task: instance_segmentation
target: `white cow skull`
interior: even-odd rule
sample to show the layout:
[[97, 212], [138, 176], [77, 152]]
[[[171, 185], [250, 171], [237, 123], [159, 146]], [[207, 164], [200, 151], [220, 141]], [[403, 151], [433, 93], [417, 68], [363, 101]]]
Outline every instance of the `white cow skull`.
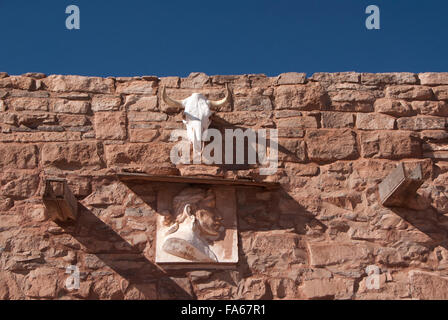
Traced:
[[202, 138], [203, 134], [208, 128], [211, 122], [212, 109], [214, 109], [222, 105], [228, 101], [231, 95], [227, 83], [226, 86], [226, 96], [222, 100], [214, 101], [209, 100], [203, 95], [199, 93], [194, 93], [188, 98], [181, 100], [176, 100], [167, 96], [165, 88], [163, 88], [162, 97], [163, 101], [168, 104], [175, 107], [180, 107], [184, 109], [184, 118], [183, 122], [186, 126], [187, 130], [187, 136], [189, 140], [193, 145], [193, 149], [194, 153], [198, 154], [202, 153], [203, 147], [203, 143]]

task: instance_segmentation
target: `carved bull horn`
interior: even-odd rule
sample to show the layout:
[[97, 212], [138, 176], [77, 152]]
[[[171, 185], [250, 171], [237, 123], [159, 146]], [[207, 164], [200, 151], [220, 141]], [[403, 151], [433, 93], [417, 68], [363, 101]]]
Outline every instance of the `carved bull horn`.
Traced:
[[231, 94], [230, 90], [227, 83], [226, 84], [226, 94], [224, 98], [220, 100], [216, 101], [209, 100], [211, 109], [212, 108], [215, 108], [220, 106], [224, 104], [229, 101]]
[[165, 103], [174, 107], [176, 107], [183, 108], [182, 101], [183, 100], [178, 100], [170, 98], [167, 94], [166, 92], [166, 88], [164, 86], [162, 93], [162, 98]]

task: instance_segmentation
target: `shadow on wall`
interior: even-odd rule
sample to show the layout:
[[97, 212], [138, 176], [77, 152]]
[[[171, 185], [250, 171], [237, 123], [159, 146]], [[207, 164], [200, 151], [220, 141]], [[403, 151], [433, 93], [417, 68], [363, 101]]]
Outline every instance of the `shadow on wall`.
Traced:
[[[319, 221], [284, 190], [280, 188], [271, 190], [260, 187], [244, 186], [235, 186], [238, 227], [238, 240], [239, 261], [237, 266], [219, 270], [200, 271], [201, 276], [190, 276], [190, 280], [195, 284], [196, 296], [200, 299], [253, 299], [250, 290], [245, 282], [247, 278], [260, 277], [272, 268], [281, 273], [287, 273], [291, 271], [290, 264], [295, 265], [295, 271], [309, 264], [309, 259], [306, 247], [302, 239], [304, 235], [308, 235], [313, 232], [320, 234], [325, 233], [327, 227]], [[145, 201], [145, 190], [151, 190], [158, 194], [163, 191], [162, 197], [167, 197], [167, 194], [176, 194], [184, 188], [193, 186], [207, 188], [207, 185], [151, 182], [143, 182], [139, 183], [127, 181], [124, 184], [157, 213], [159, 207], [152, 201]], [[272, 299], [274, 294], [278, 298], [284, 298], [287, 294], [270, 288], [269, 280], [264, 282], [265, 290], [263, 295], [255, 298], [262, 299]], [[176, 270], [186, 278], [186, 273], [194, 270]], [[289, 298], [297, 298], [297, 295], [290, 295]], [[171, 275], [174, 271], [168, 270], [167, 274]], [[298, 281], [293, 287], [299, 286]]]
[[[124, 291], [129, 291], [132, 287], [138, 290], [144, 299], [194, 299], [195, 297], [188, 293], [173, 280], [167, 277], [167, 275], [145, 257], [145, 255], [137, 248], [131, 245], [110, 227], [88, 209], [79, 203], [78, 216], [76, 222], [58, 223], [65, 231], [79, 241], [82, 245], [86, 247], [88, 253], [94, 254], [97, 257], [118, 274], [129, 282], [129, 287]], [[98, 243], [105, 243], [103, 242], [113, 243], [112, 249], [99, 249]], [[97, 297], [90, 295], [89, 299], [97, 299]]]

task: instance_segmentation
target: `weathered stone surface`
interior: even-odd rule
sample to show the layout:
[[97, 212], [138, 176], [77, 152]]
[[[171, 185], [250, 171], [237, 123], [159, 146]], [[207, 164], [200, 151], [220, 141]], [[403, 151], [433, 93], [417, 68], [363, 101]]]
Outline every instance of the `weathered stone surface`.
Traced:
[[118, 110], [121, 104], [121, 97], [117, 96], [109, 95], [104, 95], [100, 96], [95, 96], [92, 98], [91, 107], [92, 105], [92, 110], [96, 112], [99, 111], [114, 111]]
[[382, 98], [375, 101], [374, 108], [375, 108], [375, 112], [382, 113], [398, 117], [403, 116], [407, 116], [412, 115], [412, 109], [410, 103], [403, 100], [390, 99], [386, 98]]
[[346, 129], [348, 130], [311, 130], [307, 132], [306, 141], [308, 153], [308, 157], [311, 161], [326, 162], [347, 159], [355, 159], [359, 156], [357, 148], [356, 135], [353, 131]]
[[410, 73], [361, 73], [361, 83], [370, 85], [387, 84], [418, 84], [418, 79], [416, 74]]
[[81, 134], [78, 132], [17, 132], [19, 133], [0, 134], [0, 141], [3, 142], [53, 142], [74, 141], [81, 140]]
[[65, 92], [70, 91], [100, 93], [108, 93], [112, 92], [114, 85], [114, 81], [111, 79], [105, 79], [97, 77], [93, 77], [75, 76], [69, 75], [65, 76], [61, 75], [52, 75], [42, 80], [49, 91], [61, 92]]
[[7, 101], [8, 107], [13, 110], [18, 111], [48, 111], [48, 99], [30, 98], [25, 97], [23, 98], [12, 98]]
[[169, 145], [163, 144], [132, 144], [128, 145], [108, 145], [105, 149], [107, 162], [109, 166], [117, 165], [121, 166], [134, 164], [138, 165], [149, 166], [153, 163], [169, 162], [170, 151], [171, 149]]
[[395, 118], [387, 115], [378, 114], [372, 113], [370, 114], [358, 113], [356, 119], [356, 128], [363, 130], [393, 130], [395, 125]]
[[306, 74], [304, 73], [288, 72], [290, 73], [284, 73], [280, 74], [277, 78], [277, 84], [279, 85], [292, 84], [304, 84], [306, 81]]
[[0, 78], [0, 88], [6, 88], [26, 90], [34, 90], [36, 87], [35, 81], [32, 79], [27, 77], [15, 76], [9, 76], [11, 77]]
[[[262, 74], [215, 76], [195, 73], [184, 79], [178, 77], [158, 78], [154, 76], [102, 78], [29, 74], [18, 77], [0, 73], [0, 181], [0, 299], [353, 299], [447, 299], [445, 285], [448, 266], [448, 252], [445, 248], [448, 207], [448, 135], [446, 126], [448, 91], [442, 74], [417, 78], [411, 73], [367, 74], [349, 73], [318, 73], [306, 80], [303, 74], [290, 73], [271, 78]], [[162, 270], [154, 264], [156, 221], [160, 214], [166, 214], [161, 197], [184, 188], [187, 184], [143, 181], [138, 173], [160, 176], [188, 176], [195, 179], [208, 178], [279, 183], [279, 188], [236, 187], [236, 198], [239, 262], [234, 268]], [[259, 173], [261, 165], [173, 164], [169, 156], [175, 143], [168, 140], [173, 129], [184, 128], [181, 108], [167, 107], [160, 98], [161, 88], [166, 86], [168, 94], [175, 99], [184, 99], [196, 91], [215, 101], [223, 97], [225, 83], [232, 89], [232, 101], [215, 111], [211, 127], [220, 129], [278, 129], [279, 166], [275, 174], [264, 176]], [[396, 207], [384, 207], [378, 197], [378, 185], [401, 162], [406, 169], [421, 165], [424, 184], [406, 202]], [[79, 210], [78, 220], [58, 225], [50, 220], [49, 212], [42, 202], [45, 180], [64, 178], [77, 201]], [[80, 290], [68, 291], [64, 283], [69, 275], [63, 272], [68, 265], [77, 265], [81, 272]], [[379, 291], [367, 288], [365, 268], [376, 264], [381, 270]], [[124, 173], [138, 177], [133, 180], [122, 179]]]
[[209, 84], [210, 78], [205, 73], [197, 72], [192, 72], [187, 78], [183, 79], [181, 79], [181, 85], [180, 83], [181, 88], [200, 88], [204, 87], [208, 82]]
[[448, 100], [448, 86], [437, 86], [439, 87], [434, 87], [432, 88], [435, 95], [438, 100]]
[[421, 144], [418, 139], [403, 132], [396, 132], [391, 131], [387, 132], [365, 132], [360, 134], [361, 150], [361, 156], [368, 157], [392, 159], [409, 158], [417, 158], [421, 157]]
[[442, 72], [440, 73], [420, 73], [418, 76], [422, 85], [444, 85], [448, 84], [448, 72]]
[[287, 118], [278, 120], [278, 128], [317, 128], [318, 126], [317, 121], [315, 117], [310, 117], [304, 116], [306, 117], [301, 117]]
[[265, 111], [272, 110], [272, 105], [270, 97], [265, 95], [257, 94], [251, 91], [247, 92], [247, 90], [245, 90], [244, 94], [240, 96], [237, 94], [234, 99], [234, 111]]
[[393, 86], [387, 87], [386, 92], [386, 97], [391, 98], [397, 99], [418, 100], [432, 100], [434, 96], [433, 91], [428, 87], [422, 86], [402, 85], [397, 86]]
[[121, 140], [125, 139], [127, 134], [125, 125], [126, 123], [126, 115], [122, 112], [96, 112], [95, 115], [94, 121], [96, 138], [104, 140]]
[[374, 258], [374, 249], [372, 245], [356, 242], [354, 243], [309, 243], [308, 247], [310, 254], [310, 264], [314, 267], [318, 267], [329, 266], [339, 264], [352, 264], [356, 265], [360, 263], [366, 263], [373, 262]]
[[352, 299], [354, 292], [354, 280], [350, 279], [333, 278], [331, 279], [316, 279], [304, 281], [303, 286], [299, 289], [301, 289], [302, 293], [306, 299]]
[[353, 128], [354, 126], [354, 116], [352, 113], [340, 112], [323, 112], [321, 116], [322, 126], [322, 128]]
[[437, 130], [446, 128], [446, 118], [441, 117], [425, 116], [419, 116], [415, 117], [411, 117], [401, 118], [397, 120], [398, 129], [405, 130], [412, 130], [416, 131], [425, 130]]
[[156, 82], [154, 81], [136, 80], [137, 81], [132, 81], [121, 83], [117, 83], [116, 90], [117, 93], [126, 94], [135, 94], [150, 95], [154, 95], [156, 92]]
[[8, 197], [16, 197], [21, 199], [33, 196], [36, 193], [39, 181], [38, 175], [34, 173], [30, 174], [25, 172], [18, 171], [14, 172], [6, 172], [0, 173], [0, 195]]
[[66, 170], [73, 170], [80, 169], [84, 167], [99, 167], [101, 164], [101, 160], [98, 154], [97, 144], [93, 142], [82, 142], [80, 143], [74, 143], [70, 144], [62, 143], [53, 143], [45, 144], [42, 149], [42, 162], [44, 166], [54, 166]]
[[129, 133], [131, 142], [151, 142], [155, 140], [159, 135], [159, 134], [158, 130], [144, 129], [131, 129]]
[[0, 144], [0, 154], [2, 155], [0, 158], [0, 168], [5, 169], [33, 169], [37, 167], [38, 163], [38, 148], [34, 145], [22, 145]]
[[371, 92], [367, 91], [351, 90], [338, 90], [337, 92], [333, 93], [330, 94], [332, 101], [337, 102], [359, 102], [370, 103], [374, 101], [375, 99], [375, 95]]
[[306, 85], [284, 85], [280, 86], [275, 89], [275, 103], [276, 109], [287, 109], [310, 110], [319, 110], [329, 104], [329, 100], [324, 89], [318, 84], [310, 83]]
[[319, 73], [314, 73], [312, 77], [310, 79], [321, 82], [334, 82], [338, 83], [339, 82], [358, 83], [360, 82], [360, 78], [361, 74], [360, 73], [352, 72], [347, 72], [327, 73], [323, 73], [317, 72]]
[[30, 298], [38, 298], [51, 299], [56, 297], [57, 287], [57, 277], [54, 275], [58, 273], [56, 270], [49, 268], [43, 267], [38, 269], [31, 271], [26, 278], [24, 291], [26, 296]]
[[153, 122], [158, 122], [165, 121], [169, 118], [168, 117], [167, 115], [163, 113], [149, 112], [129, 112], [128, 114], [128, 118], [130, 122], [148, 122], [146, 121]]
[[157, 110], [158, 102], [157, 96], [144, 96], [130, 95], [126, 97], [125, 106], [128, 110], [133, 111], [138, 111], [142, 112], [155, 111]]
[[429, 300], [444, 300], [448, 299], [448, 277], [443, 277], [435, 273], [433, 273], [415, 270], [411, 270], [409, 273], [409, 281], [411, 294], [412, 298], [416, 299]]
[[448, 115], [448, 103], [447, 103], [443, 101], [416, 101], [412, 102], [412, 109], [419, 114], [428, 115], [439, 116], [443, 116], [447, 117]]
[[56, 100], [51, 102], [53, 112], [63, 113], [78, 114], [85, 114], [89, 111], [90, 107], [90, 103], [86, 101], [75, 101], [63, 99], [58, 99]]

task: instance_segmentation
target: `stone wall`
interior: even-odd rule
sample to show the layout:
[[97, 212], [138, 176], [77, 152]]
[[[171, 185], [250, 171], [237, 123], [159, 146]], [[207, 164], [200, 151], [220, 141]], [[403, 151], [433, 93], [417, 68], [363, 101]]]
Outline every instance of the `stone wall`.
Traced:
[[[304, 74], [288, 73], [273, 78], [260, 75], [216, 76], [194, 73], [187, 78], [150, 76], [127, 78], [102, 78], [37, 74], [33, 73], [17, 76], [0, 75], [0, 299], [170, 299], [183, 298], [214, 299], [410, 299], [448, 298], [448, 73], [407, 73], [365, 74], [349, 73], [317, 73], [308, 79]], [[153, 186], [149, 184], [125, 185], [116, 178], [116, 173], [125, 171], [175, 175], [203, 175], [280, 182], [281, 190], [271, 191], [247, 188], [238, 188], [239, 264], [235, 269], [163, 271], [154, 264], [155, 215]], [[165, 86], [170, 96], [180, 99], [194, 92], [205, 93], [210, 99], [221, 99], [226, 82], [233, 91], [232, 102], [216, 112], [211, 127], [278, 128], [280, 166], [275, 176], [260, 176], [256, 167], [189, 165], [175, 166], [170, 161], [170, 131], [183, 126], [181, 112], [161, 102], [159, 88]], [[404, 208], [385, 208], [378, 201], [377, 185], [401, 161], [409, 165], [422, 164], [425, 182], [415, 195], [411, 195]], [[80, 215], [76, 222], [58, 223], [51, 221], [42, 202], [43, 179], [49, 176], [66, 178], [80, 205]], [[77, 265], [81, 272], [81, 288], [74, 291], [67, 290], [65, 268], [70, 265]], [[376, 264], [382, 271], [380, 289], [367, 289], [365, 267]]]

